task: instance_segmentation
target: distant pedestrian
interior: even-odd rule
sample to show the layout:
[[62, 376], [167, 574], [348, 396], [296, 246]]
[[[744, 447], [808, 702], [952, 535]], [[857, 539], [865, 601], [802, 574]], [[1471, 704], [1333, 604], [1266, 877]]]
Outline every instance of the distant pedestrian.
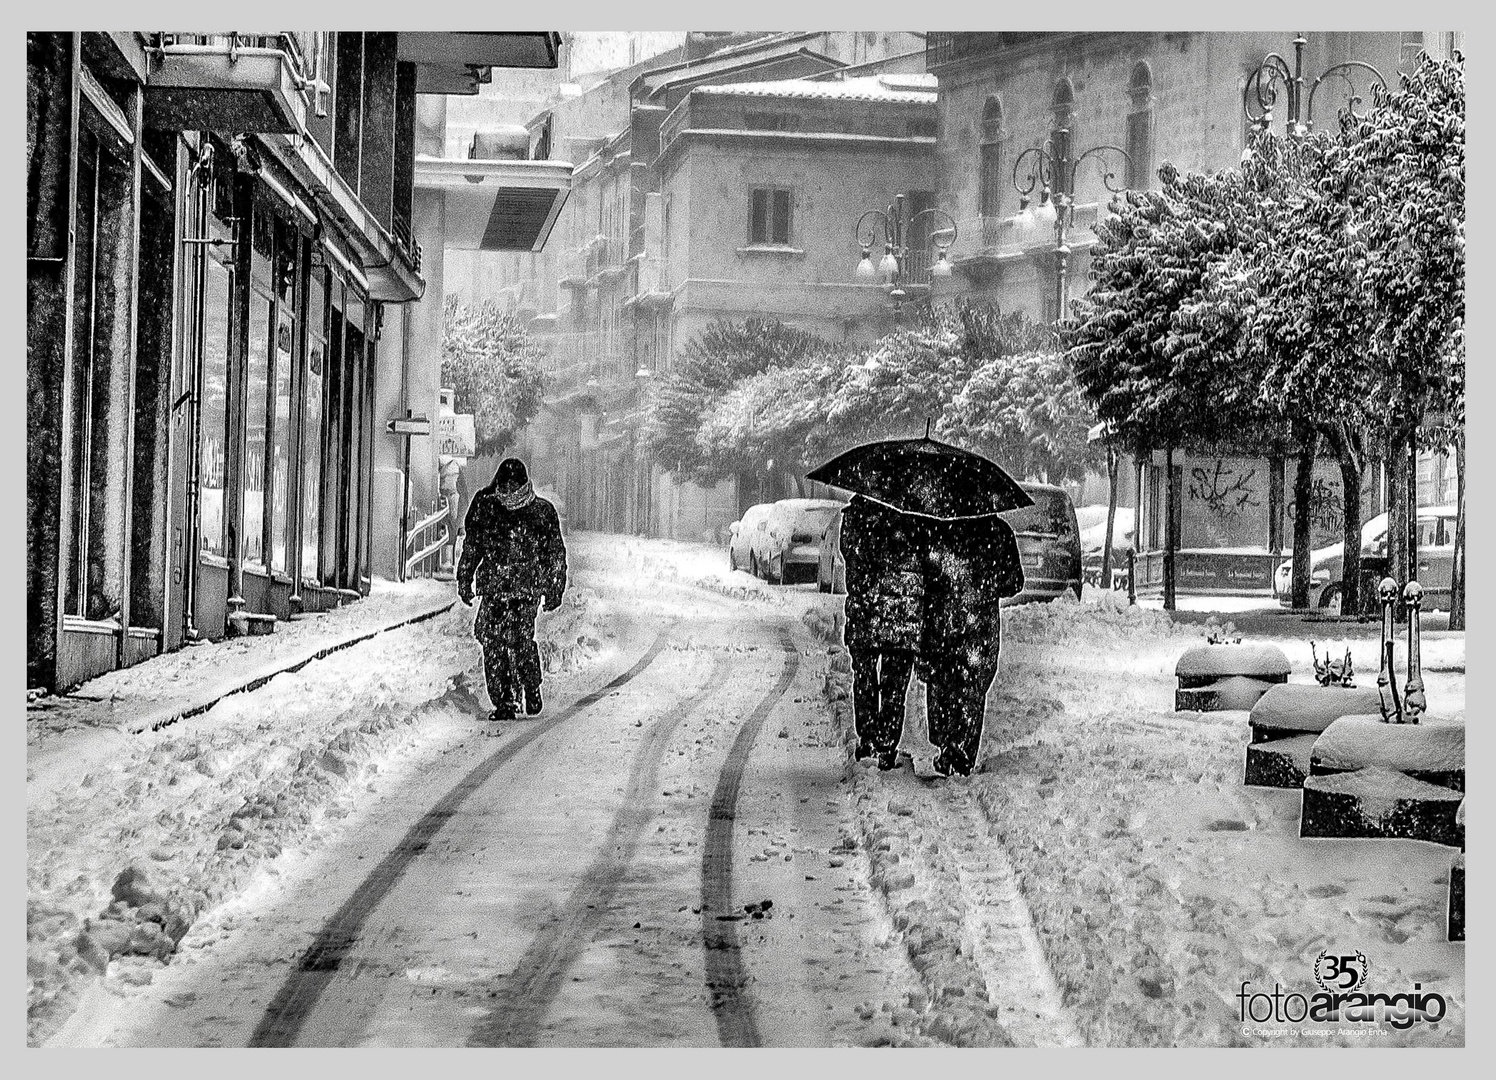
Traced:
[[473, 603], [475, 593], [482, 598], [473, 630], [483, 650], [485, 680], [493, 707], [492, 720], [513, 719], [521, 709], [530, 716], [542, 711], [540, 658], [534, 635], [538, 604], [551, 611], [560, 606], [567, 579], [566, 552], [556, 511], [549, 501], [536, 497], [523, 462], [510, 457], [500, 463], [490, 484], [474, 495], [465, 517], [463, 546], [457, 571], [458, 594], [466, 605]]
[[969, 775], [976, 763], [982, 735], [986, 696], [997, 672], [1000, 643], [1000, 606], [1003, 598], [1018, 594], [1024, 586], [1021, 560], [1013, 530], [1000, 516], [987, 516], [930, 522], [925, 531], [929, 542], [924, 554], [925, 611], [919, 650], [919, 673], [927, 687], [928, 738], [939, 750], [933, 766], [941, 774]]
[[842, 512], [839, 544], [845, 561], [846, 595], [844, 640], [852, 662], [854, 721], [857, 736], [856, 759], [873, 758], [882, 770], [894, 769], [903, 725], [905, 696], [923, 630], [926, 604], [922, 555], [926, 542], [922, 520], [858, 495], [853, 497]]

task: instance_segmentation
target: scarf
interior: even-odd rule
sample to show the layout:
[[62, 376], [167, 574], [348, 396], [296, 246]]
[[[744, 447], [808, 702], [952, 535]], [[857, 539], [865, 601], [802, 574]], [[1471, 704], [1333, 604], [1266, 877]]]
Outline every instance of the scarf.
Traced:
[[509, 492], [505, 492], [495, 489], [493, 493], [503, 507], [511, 511], [515, 511], [529, 505], [535, 498], [533, 486], [529, 480], [524, 485]]

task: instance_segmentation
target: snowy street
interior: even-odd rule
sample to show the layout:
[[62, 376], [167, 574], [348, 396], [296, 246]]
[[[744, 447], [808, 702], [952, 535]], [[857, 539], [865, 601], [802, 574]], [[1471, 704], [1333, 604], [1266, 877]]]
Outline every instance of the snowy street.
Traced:
[[[1300, 840], [1297, 792], [1242, 787], [1245, 712], [1174, 713], [1174, 661], [1208, 630], [1103, 597], [1005, 611], [1002, 669], [989, 698], [981, 771], [967, 780], [930, 780], [921, 686], [912, 686], [905, 743], [914, 763], [886, 775], [850, 764], [846, 658], [831, 638], [837, 598], [728, 571], [721, 548], [581, 533], [569, 537], [573, 582], [562, 610], [540, 621], [547, 708], [538, 718], [490, 725], [468, 607], [381, 633], [168, 726], [132, 735], [87, 769], [36, 768], [28, 781], [30, 1037], [48, 1045], [185, 1046], [1057, 1045], [1464, 1044], [1464, 952], [1442, 933], [1451, 849], [1411, 840]], [[1237, 1018], [1241, 983], [1312, 992], [1317, 954], [1364, 951], [1378, 991], [1436, 990], [1450, 1001], [1438, 1025], [1261, 1025]], [[1423, 644], [1430, 713], [1464, 720], [1464, 634], [1430, 633]], [[1345, 634], [1365, 686], [1375, 679], [1375, 626], [1334, 623], [1314, 631]], [[1303, 625], [1284, 620], [1279, 644], [1304, 682], [1311, 656]]]

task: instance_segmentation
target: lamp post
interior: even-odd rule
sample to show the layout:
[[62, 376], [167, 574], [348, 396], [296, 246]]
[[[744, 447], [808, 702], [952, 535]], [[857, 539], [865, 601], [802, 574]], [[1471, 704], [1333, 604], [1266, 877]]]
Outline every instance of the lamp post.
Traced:
[[[1357, 109], [1376, 85], [1385, 86], [1386, 80], [1374, 65], [1353, 59], [1330, 66], [1310, 84], [1306, 96], [1303, 57], [1306, 40], [1301, 33], [1293, 41], [1293, 61], [1291, 68], [1286, 58], [1275, 52], [1269, 53], [1247, 77], [1242, 93], [1242, 105], [1245, 118], [1260, 130], [1267, 131], [1274, 120], [1273, 111], [1280, 93], [1286, 94], [1286, 132], [1291, 136], [1299, 136], [1313, 130], [1315, 94], [1329, 81], [1342, 85], [1346, 93], [1346, 103], [1337, 113], [1342, 119], [1358, 116]], [[1416, 439], [1410, 438], [1406, 464], [1406, 542], [1409, 581], [1417, 580], [1417, 530]]]
[[[1125, 185], [1116, 184], [1117, 169], [1106, 167], [1105, 155], [1119, 156], [1124, 170], [1133, 164], [1126, 150], [1112, 145], [1098, 145], [1072, 157], [1069, 129], [1055, 129], [1043, 145], [1030, 147], [1023, 151], [1014, 163], [1013, 186], [1020, 196], [1020, 211], [1014, 221], [1021, 227], [1031, 227], [1052, 222], [1055, 232], [1056, 296], [1056, 320], [1063, 318], [1066, 306], [1070, 249], [1068, 235], [1073, 216], [1075, 178], [1080, 165], [1089, 158], [1095, 157], [1102, 168], [1102, 181], [1107, 190], [1115, 194], [1125, 190]], [[1039, 206], [1037, 210], [1030, 209], [1031, 195], [1039, 188]], [[1026, 167], [1028, 172], [1022, 182], [1019, 177]]]
[[1385, 85], [1385, 80], [1376, 67], [1363, 61], [1347, 61], [1329, 67], [1310, 85], [1307, 99], [1304, 93], [1303, 55], [1306, 39], [1301, 34], [1293, 40], [1294, 60], [1291, 68], [1285, 58], [1275, 52], [1268, 54], [1248, 76], [1243, 89], [1243, 111], [1248, 121], [1266, 130], [1273, 122], [1273, 111], [1281, 88], [1287, 97], [1287, 132], [1297, 135], [1313, 129], [1314, 96], [1322, 85], [1331, 80], [1343, 83], [1348, 92], [1347, 106], [1340, 113], [1353, 116], [1365, 97], [1358, 87], [1357, 77], [1369, 77], [1368, 92], [1372, 85]]
[[[932, 277], [949, 277], [952, 270], [947, 256], [958, 235], [956, 222], [947, 212], [932, 207], [916, 212], [904, 221], [904, 194], [898, 194], [886, 210], [873, 209], [865, 212], [858, 218], [854, 232], [862, 251], [862, 257], [855, 270], [855, 278], [862, 283], [881, 282], [889, 287], [889, 295], [894, 304], [894, 316], [897, 323], [899, 304], [907, 297], [902, 285], [907, 273], [908, 233], [916, 221], [928, 218], [933, 222], [942, 218], [949, 226], [930, 231], [927, 242], [937, 248], [938, 256], [930, 271]], [[877, 264], [873, 263], [872, 252], [881, 232], [884, 245], [884, 254]]]

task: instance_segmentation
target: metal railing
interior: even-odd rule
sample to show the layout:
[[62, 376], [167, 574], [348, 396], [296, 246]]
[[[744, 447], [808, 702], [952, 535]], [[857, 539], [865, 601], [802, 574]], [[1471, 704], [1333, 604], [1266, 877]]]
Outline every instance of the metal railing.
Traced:
[[[331, 90], [321, 78], [321, 59], [326, 47], [324, 32], [282, 32], [263, 34], [233, 32], [221, 33], [157, 32], [149, 51], [158, 56], [225, 56], [232, 64], [242, 56], [265, 56], [274, 54], [283, 57], [290, 70], [293, 82], [309, 106], [321, 116], [320, 99]], [[313, 56], [312, 70], [308, 70], [308, 52]]]
[[449, 567], [449, 559], [445, 564], [442, 558], [444, 549], [456, 542], [450, 528], [453, 500], [439, 498], [433, 501], [431, 512], [408, 529], [405, 553], [405, 579], [418, 575], [433, 575]]

